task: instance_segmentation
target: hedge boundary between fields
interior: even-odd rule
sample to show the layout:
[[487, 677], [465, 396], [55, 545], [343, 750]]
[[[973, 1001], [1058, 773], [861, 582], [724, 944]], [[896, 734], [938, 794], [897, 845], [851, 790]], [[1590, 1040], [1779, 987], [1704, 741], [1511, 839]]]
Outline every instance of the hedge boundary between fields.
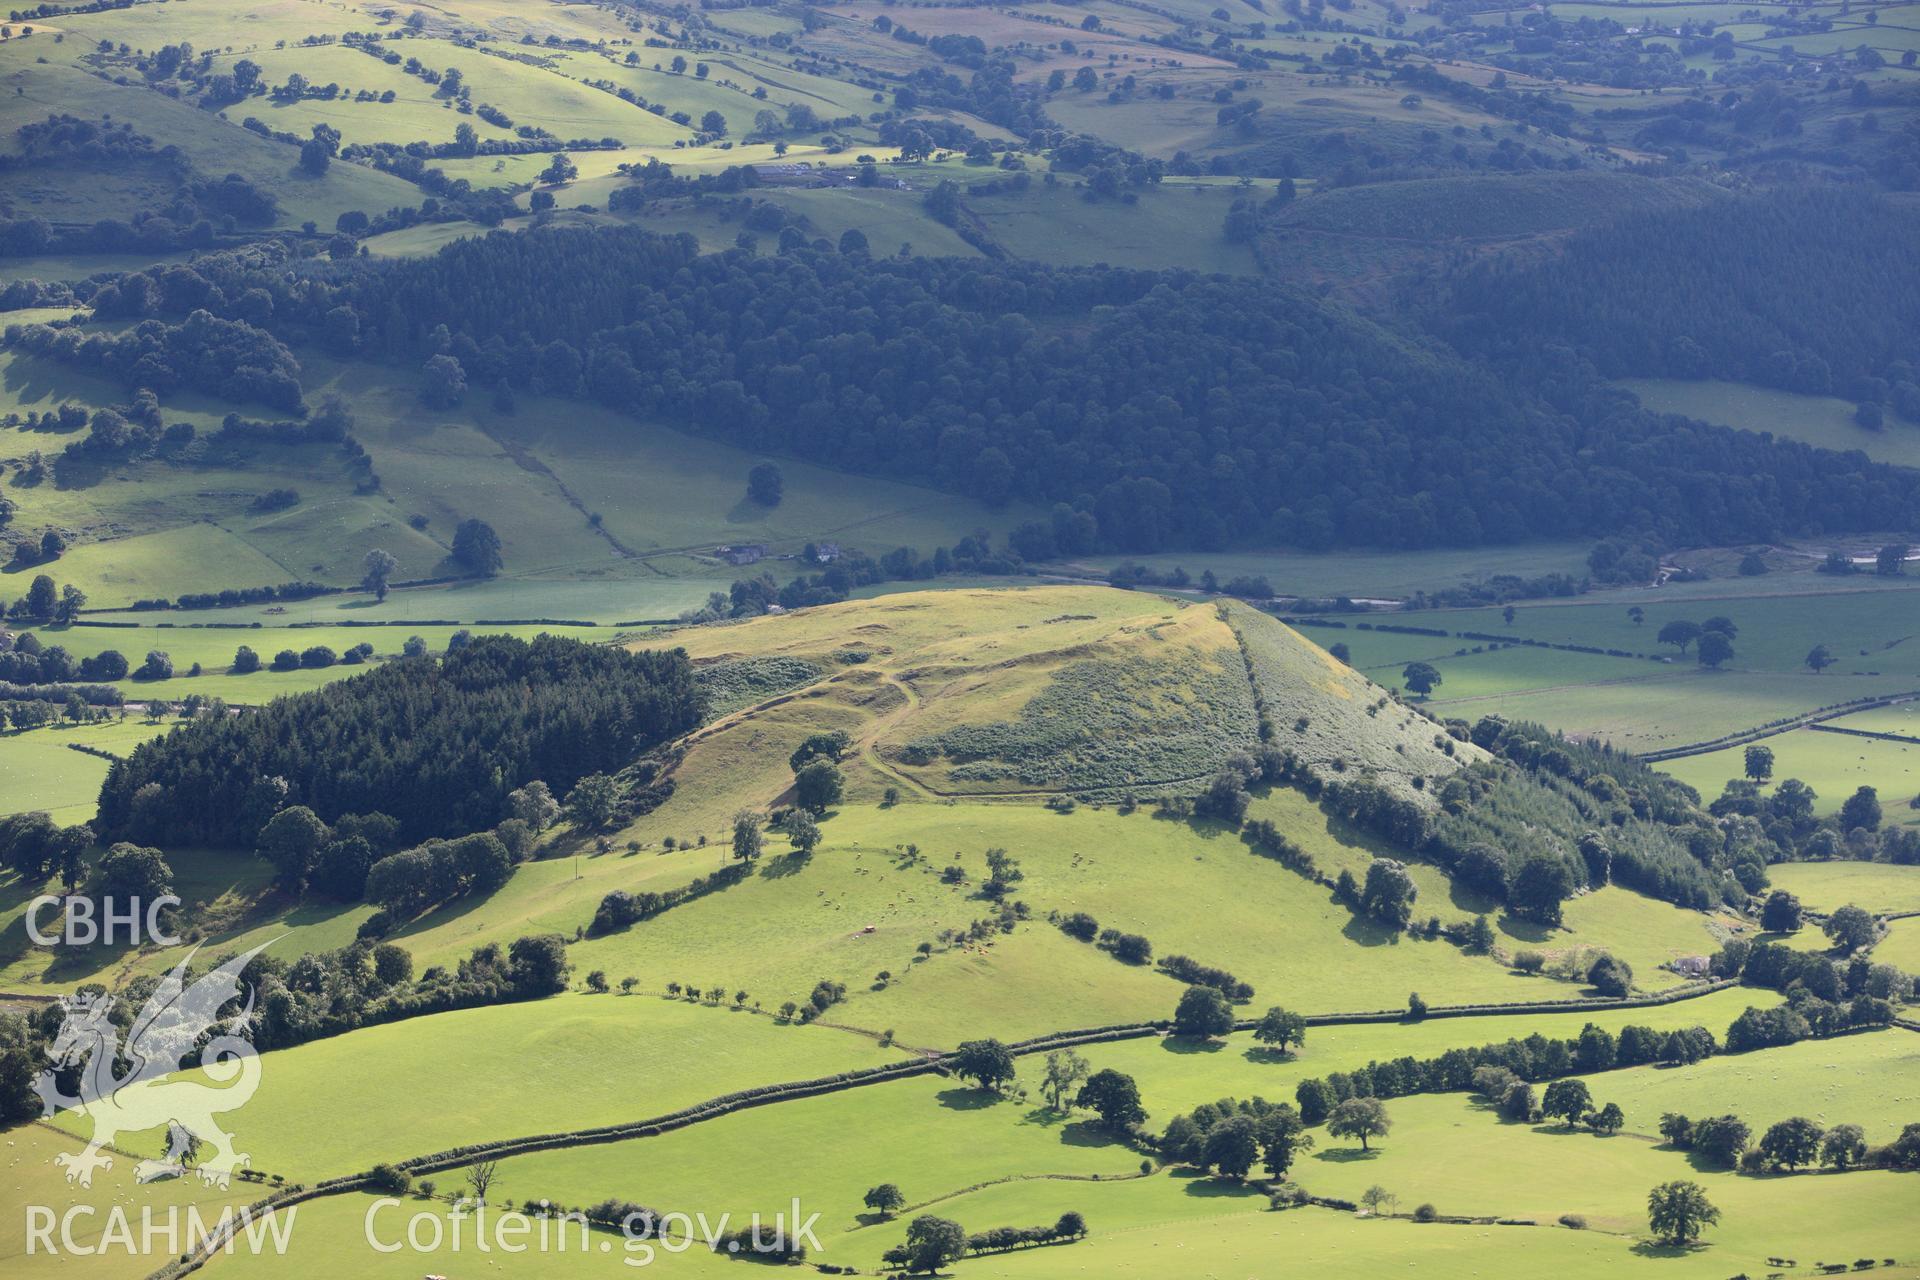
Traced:
[[[1637, 759], [1650, 764], [1693, 756], [1747, 744], [1801, 728], [1819, 727], [1822, 722], [1858, 712], [1896, 704], [1920, 698], [1920, 689], [1900, 693], [1870, 696], [1821, 707], [1809, 712], [1772, 721], [1760, 726], [1712, 739], [1671, 748], [1633, 753]], [[1824, 730], [1830, 732], [1847, 732], [1842, 730]]]
[[[587, 1129], [468, 1144], [392, 1163], [393, 1167], [413, 1177], [459, 1168], [472, 1162], [656, 1136], [752, 1108], [931, 1074], [948, 1075], [938, 1054], [820, 1077], [739, 1090], [652, 1118]], [[261, 1217], [313, 1199], [360, 1190], [370, 1183], [370, 1173], [361, 1171], [290, 1189], [249, 1205], [230, 1220], [226, 1230], [210, 1234], [195, 1251], [149, 1274], [146, 1280], [178, 1280], [205, 1265], [242, 1228]], [[1729, 977], [1640, 997], [1430, 1007], [1419, 1021], [1477, 1016], [1546, 1014], [1662, 1006], [1708, 995], [1740, 984]], [[1082, 1045], [1155, 1036], [1170, 1031], [1172, 1021], [1164, 1019], [1042, 1034], [1008, 1044], [1008, 1051], [1017, 1057]], [[1411, 1021], [1405, 1009], [1305, 1015], [1308, 1026], [1360, 1025]], [[1258, 1019], [1239, 1019], [1235, 1031], [1252, 1030]]]

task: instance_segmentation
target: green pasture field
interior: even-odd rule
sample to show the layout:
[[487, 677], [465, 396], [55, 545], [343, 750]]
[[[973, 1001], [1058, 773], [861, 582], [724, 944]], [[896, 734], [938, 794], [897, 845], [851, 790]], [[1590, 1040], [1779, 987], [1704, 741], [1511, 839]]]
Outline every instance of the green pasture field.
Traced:
[[[1912, 1257], [1913, 1229], [1893, 1207], [1912, 1193], [1900, 1174], [1875, 1171], [1787, 1178], [1754, 1178], [1707, 1167], [1683, 1153], [1656, 1145], [1657, 1114], [1627, 1112], [1628, 1130], [1606, 1139], [1554, 1123], [1504, 1123], [1488, 1105], [1461, 1094], [1403, 1097], [1387, 1104], [1395, 1128], [1374, 1154], [1362, 1155], [1357, 1146], [1329, 1138], [1295, 1166], [1294, 1180], [1320, 1194], [1355, 1200], [1371, 1185], [1382, 1185], [1400, 1198], [1401, 1207], [1432, 1202], [1443, 1214], [1494, 1215], [1552, 1224], [1563, 1214], [1579, 1214], [1596, 1230], [1638, 1237], [1646, 1233], [1646, 1194], [1651, 1187], [1676, 1178], [1699, 1182], [1723, 1214], [1719, 1226], [1705, 1234], [1706, 1247], [1689, 1253], [1701, 1273], [1719, 1276], [1761, 1269], [1766, 1256], [1790, 1257], [1806, 1262], [1838, 1256]], [[1714, 1271], [1698, 1263], [1710, 1256]]]
[[106, 761], [69, 747], [70, 742], [121, 755], [165, 728], [132, 715], [126, 721], [80, 725], [64, 722], [31, 730], [14, 729], [0, 734], [0, 814], [45, 810], [62, 826], [90, 820], [95, 811], [97, 795], [109, 767]]
[[1855, 713], [1826, 722], [1834, 727], [1920, 738], [1920, 698]]
[[1617, 384], [1639, 396], [1644, 407], [1661, 412], [1679, 414], [1722, 425], [1771, 434], [1827, 449], [1860, 450], [1876, 461], [1907, 466], [1920, 466], [1920, 434], [1896, 420], [1880, 431], [1867, 430], [1853, 423], [1854, 404], [1836, 397], [1811, 396], [1740, 383], [1670, 379], [1626, 379]]
[[1873, 949], [1871, 955], [1874, 962], [1892, 965], [1906, 973], [1920, 973], [1920, 923], [1907, 919], [1892, 922], [1888, 927], [1888, 932]]
[[[1596, 1101], [1616, 1101], [1627, 1115], [1629, 1132], [1656, 1135], [1659, 1114], [1669, 1110], [1694, 1117], [1735, 1113], [1751, 1125], [1757, 1138], [1771, 1123], [1796, 1115], [1806, 1115], [1824, 1126], [1860, 1123], [1870, 1143], [1890, 1142], [1920, 1111], [1920, 1037], [1895, 1027], [1742, 1054], [1721, 1054], [1685, 1068], [1637, 1067], [1585, 1077]], [[1725, 1027], [1708, 1025], [1723, 1040]]]
[[[1906, 802], [1920, 792], [1920, 743], [1891, 742], [1804, 729], [1766, 738], [1760, 743], [1775, 752], [1774, 779], [1797, 778], [1813, 787], [1818, 796], [1814, 810], [1821, 815], [1835, 813], [1856, 788], [1864, 785], [1877, 788], [1887, 823], [1920, 821], [1920, 814], [1906, 807]], [[1719, 795], [1728, 779], [1744, 778], [1744, 746], [1664, 762], [1660, 769], [1688, 783], [1709, 800]]]
[[[169, 969], [203, 941], [219, 955], [230, 949], [222, 940], [220, 922], [239, 918], [273, 895], [271, 866], [251, 855], [206, 850], [170, 851], [174, 891], [181, 899], [181, 945], [162, 958], [154, 951], [121, 944], [58, 948], [54, 953], [30, 947], [23, 920], [30, 898], [54, 885], [27, 885], [9, 872], [0, 883], [0, 989], [44, 995], [52, 991], [70, 991], [89, 981], [116, 988], [138, 973]], [[352, 931], [328, 933], [313, 928], [308, 939], [315, 950], [337, 948], [353, 941]], [[290, 919], [302, 922], [327, 913], [309, 908], [296, 908]]]
[[[768, 1016], [668, 999], [658, 993], [577, 995], [412, 1018], [263, 1055], [259, 1089], [245, 1107], [233, 1113], [233, 1130], [255, 1169], [302, 1182], [359, 1171], [376, 1162], [421, 1156], [468, 1142], [639, 1121], [756, 1084], [804, 1080], [896, 1060], [903, 1056], [870, 1038], [817, 1026], [788, 1025]], [[128, 1136], [129, 1150], [164, 1146], [162, 1131]], [[368, 1093], [372, 1080], [405, 1082], [404, 1087]]]
[[[874, 809], [849, 806], [826, 824], [826, 842], [805, 864], [773, 853], [755, 879], [630, 930], [574, 945], [576, 965], [749, 989], [772, 1005], [803, 996], [821, 977], [844, 981], [852, 991], [846, 1006], [829, 1017], [874, 1030], [893, 1028], [905, 1043], [949, 1045], [978, 1032], [1013, 1038], [1052, 1029], [1169, 1016], [1180, 987], [1155, 971], [1127, 966], [1037, 920], [981, 943], [937, 947], [925, 961], [914, 961], [916, 944], [989, 913], [967, 885], [943, 886], [934, 872], [957, 854], [976, 885], [987, 846], [1005, 847], [1021, 860], [1025, 876], [1017, 892], [1035, 914], [1088, 910], [1104, 926], [1147, 935], [1159, 956], [1179, 952], [1229, 969], [1258, 989], [1251, 1008], [1286, 1002], [1314, 1012], [1399, 1008], [1414, 989], [1432, 1003], [1565, 999], [1577, 990], [1510, 974], [1495, 960], [1467, 956], [1448, 944], [1390, 939], [1330, 900], [1328, 892], [1250, 851], [1236, 838], [1136, 815], [1082, 809], [1068, 816], [1023, 806], [965, 804]], [[1642, 982], [1657, 990], [1664, 976], [1649, 964], [1659, 952], [1705, 953], [1713, 944], [1700, 916], [1622, 894], [1568, 934], [1526, 943], [1551, 950], [1575, 943], [1617, 946], [1645, 970]], [[902, 870], [895, 845], [918, 844], [926, 863]], [[1304, 826], [1293, 835], [1319, 853], [1335, 838]], [[881, 969], [895, 976], [871, 991]], [[1277, 949], [1253, 940], [1287, 938]]]
[[[356, 408], [356, 431], [373, 455], [389, 498], [401, 512], [429, 516], [429, 531], [445, 539], [464, 516], [484, 512], [502, 534], [507, 573], [563, 569], [571, 576], [597, 575], [629, 556], [711, 551], [721, 543], [768, 542], [776, 552], [798, 552], [806, 541], [833, 540], [878, 552], [909, 544], [929, 552], [983, 526], [1000, 534], [1033, 513], [1015, 505], [994, 512], [971, 500], [782, 460], [786, 496], [770, 512], [745, 500], [745, 475], [762, 457], [575, 402], [523, 396], [512, 414], [500, 414], [477, 392], [460, 410], [436, 411], [419, 404], [414, 375], [302, 353], [310, 396], [339, 390]], [[731, 566], [710, 560], [701, 576], [736, 578]], [[603, 518], [599, 532], [588, 521], [595, 512]]]
[[1565, 732], [1596, 737], [1629, 751], [1651, 751], [1715, 739], [1851, 698], [1890, 694], [1912, 686], [1912, 679], [1826, 677], [1824, 683], [1788, 674], [1690, 671], [1668, 681], [1568, 686], [1468, 703], [1433, 702], [1432, 711], [1443, 716], [1476, 716], [1491, 712], [1536, 721]]
[[[144, 1207], [158, 1225], [166, 1223], [170, 1211], [178, 1211], [183, 1242], [190, 1208], [211, 1226], [226, 1207], [236, 1210], [261, 1196], [260, 1189], [236, 1181], [227, 1191], [206, 1186], [197, 1178], [173, 1178], [137, 1185], [134, 1167], [138, 1157], [115, 1155], [112, 1167], [95, 1172], [91, 1189], [67, 1182], [54, 1156], [79, 1151], [81, 1144], [48, 1124], [32, 1123], [7, 1130], [0, 1142], [0, 1174], [8, 1190], [8, 1212], [0, 1215], [0, 1252], [9, 1276], [35, 1280], [84, 1272], [102, 1280], [141, 1280], [168, 1259], [139, 1247], [140, 1214]], [[74, 1251], [70, 1256], [56, 1226], [51, 1251], [38, 1240], [29, 1252], [29, 1205], [49, 1208], [68, 1219]], [[117, 1243], [110, 1239], [110, 1211], [117, 1206], [125, 1213], [134, 1235]], [[167, 1248], [163, 1234], [158, 1241], [160, 1250]]]
[[[777, 189], [765, 194], [791, 212], [806, 215], [813, 236], [823, 236], [836, 244], [845, 230], [858, 229], [866, 236], [874, 256], [894, 255], [904, 243], [910, 245], [914, 256], [976, 256], [977, 251], [960, 238], [956, 231], [932, 219], [923, 208], [923, 192], [879, 188]], [[770, 251], [772, 237], [763, 237], [762, 251]], [[936, 185], [930, 175], [924, 185]]]
[[1769, 868], [1769, 878], [1775, 886], [1796, 894], [1807, 907], [1826, 913], [1846, 904], [1860, 905], [1876, 912], [1920, 911], [1920, 867], [1848, 861], [1782, 863]]
[[[226, 117], [236, 123], [251, 114], [274, 129], [307, 138], [316, 124], [326, 123], [339, 131], [344, 145], [390, 143], [403, 146], [412, 142], [444, 143], [453, 141], [457, 124], [470, 124], [481, 140], [509, 140], [514, 134], [484, 120], [478, 113], [458, 113], [452, 99], [438, 94], [436, 86], [349, 46], [338, 45], [314, 48], [292, 47], [282, 50], [253, 50], [216, 60], [216, 68], [227, 72], [242, 56], [261, 67], [261, 82], [279, 87], [297, 72], [316, 88], [337, 83], [342, 92], [334, 99], [308, 98], [285, 104], [261, 97], [226, 108]], [[394, 42], [394, 52], [420, 59], [423, 65], [438, 72], [451, 65], [446, 42], [417, 40]], [[395, 93], [393, 102], [359, 102], [354, 95], [361, 91]], [[474, 102], [490, 101], [476, 84]]]
[[1186, 268], [1208, 272], [1247, 274], [1256, 269], [1250, 246], [1229, 244], [1220, 228], [1232, 203], [1242, 195], [1233, 187], [1165, 184], [1142, 193], [1136, 205], [1106, 201], [1089, 203], [1072, 191], [1036, 185], [1024, 193], [971, 197], [965, 202], [997, 243], [1018, 258], [1077, 265], [1103, 263], [1139, 268]]
[[[317, 179], [298, 172], [296, 148], [247, 132], [235, 121], [226, 125], [196, 107], [132, 85], [118, 85], [85, 72], [70, 61], [90, 49], [94, 37], [71, 38], [59, 46], [44, 37], [0, 43], [0, 85], [16, 91], [0, 95], [0, 135], [57, 113], [138, 121], [138, 129], [162, 146], [177, 145], [200, 173], [216, 177], [236, 171], [275, 197], [281, 210], [278, 226], [297, 228], [306, 220], [331, 229], [340, 212], [418, 205], [419, 189], [401, 179], [361, 165], [338, 163]], [[63, 203], [42, 208], [52, 221], [87, 224], [107, 213], [94, 186], [68, 173], [69, 189]], [[174, 6], [170, 3], [75, 17], [67, 21], [112, 32], [114, 23], [144, 10], [159, 18]], [[36, 181], [60, 182], [61, 170], [35, 170]], [[152, 46], [182, 38], [175, 30]], [[130, 218], [136, 207], [112, 211]], [[302, 9], [319, 12], [319, 5], [300, 5]], [[118, 179], [108, 179], [108, 190], [119, 186]]]

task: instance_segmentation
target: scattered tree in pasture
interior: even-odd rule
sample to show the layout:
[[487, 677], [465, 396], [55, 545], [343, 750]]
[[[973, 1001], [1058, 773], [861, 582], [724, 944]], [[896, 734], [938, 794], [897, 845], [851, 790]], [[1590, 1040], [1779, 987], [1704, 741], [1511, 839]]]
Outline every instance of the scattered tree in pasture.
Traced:
[[373, 592], [378, 600], [384, 602], [388, 595], [391, 576], [399, 566], [398, 559], [383, 549], [375, 548], [367, 552], [363, 561], [362, 589]]
[[1005, 1045], [996, 1039], [989, 1038], [962, 1042], [947, 1061], [954, 1073], [963, 1079], [973, 1080], [981, 1089], [997, 1091], [1005, 1084], [1015, 1078], [1016, 1072], [1013, 1057]]
[[466, 1180], [472, 1192], [473, 1198], [478, 1204], [485, 1204], [489, 1193], [496, 1179], [498, 1171], [498, 1161], [493, 1159], [480, 1159], [469, 1167], [466, 1173]]
[[1068, 1094], [1088, 1078], [1090, 1068], [1086, 1059], [1069, 1048], [1048, 1052], [1045, 1062], [1045, 1074], [1041, 1088], [1049, 1107], [1056, 1112], [1065, 1110]]
[[1264, 1014], [1253, 1030], [1253, 1037], [1256, 1041], [1284, 1053], [1303, 1046], [1307, 1030], [1304, 1016], [1279, 1007], [1272, 1007]]
[[471, 573], [480, 576], [493, 576], [503, 568], [501, 541], [491, 525], [482, 520], [470, 518], [461, 522], [456, 530], [452, 545], [452, 558]]
[[889, 1218], [907, 1203], [903, 1194], [895, 1184], [889, 1182], [880, 1184], [868, 1190], [863, 1198], [863, 1205], [879, 1213], [885, 1218]]
[[1650, 1192], [1648, 1202], [1650, 1227], [1658, 1240], [1668, 1245], [1684, 1246], [1697, 1240], [1705, 1228], [1718, 1222], [1721, 1213], [1709, 1200], [1703, 1187], [1691, 1181], [1675, 1180], [1656, 1187]]
[[1676, 646], [1683, 655], [1702, 636], [1702, 629], [1698, 623], [1685, 620], [1674, 620], [1664, 625], [1657, 634], [1657, 643]]
[[1074, 1106], [1092, 1111], [1099, 1116], [1103, 1125], [1113, 1132], [1125, 1132], [1144, 1122], [1147, 1118], [1136, 1083], [1132, 1077], [1108, 1067], [1091, 1075], [1075, 1097]]
[[761, 506], [771, 508], [779, 505], [784, 495], [784, 479], [781, 469], [773, 463], [760, 463], [749, 470], [747, 484], [748, 499]]
[[1819, 644], [1810, 650], [1805, 660], [1805, 665], [1818, 674], [1829, 666], [1834, 665], [1837, 660], [1826, 644]]
[[742, 809], [736, 813], [733, 820], [732, 843], [732, 855], [736, 860], [751, 861], [761, 856], [763, 844], [762, 817], [755, 811]]
[[1593, 1101], [1585, 1081], [1573, 1078], [1554, 1080], [1547, 1086], [1541, 1105], [1541, 1114], [1560, 1118], [1566, 1128], [1572, 1129], [1585, 1114], [1593, 1109]]
[[1185, 1037], [1210, 1038], [1225, 1036], [1233, 1030], [1235, 1019], [1226, 995], [1213, 986], [1187, 986], [1178, 1002], [1173, 1021], [1174, 1034]]
[[822, 839], [822, 831], [812, 812], [803, 808], [789, 811], [782, 825], [793, 849], [804, 857], [811, 855]]
[[1370, 1139], [1383, 1137], [1390, 1131], [1392, 1122], [1382, 1102], [1376, 1098], [1367, 1097], [1349, 1099], [1338, 1104], [1327, 1118], [1328, 1130], [1331, 1136], [1357, 1139], [1364, 1151], [1370, 1150]]
[[1406, 688], [1423, 698], [1430, 694], [1434, 688], [1443, 683], [1443, 677], [1439, 671], [1429, 663], [1416, 661], [1408, 664], [1403, 671], [1403, 682]]
[[1705, 631], [1699, 638], [1696, 658], [1700, 664], [1711, 669], [1717, 669], [1735, 656], [1732, 640], [1720, 631]]
[[1746, 747], [1744, 761], [1746, 777], [1754, 781], [1763, 783], [1772, 777], [1775, 758], [1772, 749], [1763, 745], [1756, 744]]

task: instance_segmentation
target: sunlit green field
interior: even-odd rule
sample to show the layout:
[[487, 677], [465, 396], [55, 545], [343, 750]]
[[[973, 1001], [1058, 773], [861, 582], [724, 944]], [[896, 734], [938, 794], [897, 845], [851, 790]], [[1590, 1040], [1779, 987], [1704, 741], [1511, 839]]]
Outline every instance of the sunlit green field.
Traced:
[[1867, 906], [1876, 911], [1920, 911], [1920, 867], [1846, 861], [1785, 863], [1768, 868], [1772, 883], [1799, 896], [1806, 906], [1826, 913], [1849, 903]]
[[79, 744], [120, 756], [167, 727], [163, 724], [152, 724], [136, 712], [123, 721], [81, 725], [63, 722], [31, 730], [14, 730], [0, 734], [0, 814], [44, 810], [63, 826], [91, 819], [98, 792], [110, 764], [104, 759], [71, 748], [68, 744]]
[[[670, 1001], [655, 987], [632, 995], [569, 994], [547, 1000], [419, 1017], [270, 1053], [262, 1057], [260, 1089], [233, 1120], [239, 1146], [252, 1156], [253, 1168], [303, 1182], [354, 1172], [378, 1162], [424, 1155], [479, 1139], [501, 1139], [647, 1119], [751, 1085], [808, 1079], [900, 1059], [868, 1037], [814, 1026], [791, 1026], [753, 1012]], [[165, 1144], [157, 1131], [124, 1139], [129, 1149], [145, 1152]], [[397, 1088], [368, 1094], [368, 1082], [385, 1080]]]
[[[1774, 752], [1774, 781], [1797, 777], [1816, 791], [1815, 812], [1833, 814], [1859, 786], [1872, 786], [1879, 794], [1887, 823], [1920, 820], [1905, 802], [1920, 792], [1920, 743], [1892, 742], [1805, 729], [1768, 737], [1760, 743]], [[1719, 794], [1728, 780], [1745, 777], [1745, 746], [1664, 762], [1660, 769], [1686, 782], [1709, 799]]]
[[1620, 384], [1638, 395], [1646, 408], [1799, 441], [1827, 449], [1862, 451], [1875, 460], [1905, 466], [1920, 465], [1920, 437], [1896, 424], [1879, 431], [1866, 430], [1853, 422], [1854, 404], [1838, 397], [1812, 396], [1739, 383], [1661, 379], [1626, 379]]

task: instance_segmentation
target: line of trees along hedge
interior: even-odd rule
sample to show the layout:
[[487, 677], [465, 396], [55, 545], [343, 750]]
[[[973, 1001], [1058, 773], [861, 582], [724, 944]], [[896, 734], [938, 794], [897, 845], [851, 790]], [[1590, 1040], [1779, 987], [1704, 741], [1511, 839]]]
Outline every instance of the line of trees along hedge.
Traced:
[[459, 361], [467, 383], [585, 396], [646, 419], [667, 419], [750, 448], [929, 483], [998, 503], [1014, 496], [1072, 503], [1094, 515], [1102, 542], [1128, 552], [1256, 539], [1300, 545], [1466, 545], [1644, 529], [1699, 541], [1756, 540], [1799, 529], [1884, 528], [1920, 523], [1920, 477], [1863, 459], [1645, 414], [1618, 397], [1559, 413], [1436, 347], [1419, 348], [1328, 304], [1269, 282], [1157, 272], [936, 258], [880, 259], [800, 248], [768, 258], [737, 250], [702, 258], [691, 236], [661, 238], [632, 228], [556, 229], [458, 242], [428, 259], [299, 263], [294, 271], [256, 269], [244, 255], [212, 255], [193, 264], [220, 298], [269, 297], [252, 311], [287, 341], [317, 341], [338, 353], [380, 351], [411, 364], [444, 355]]
[[563, 793], [588, 774], [615, 771], [654, 745], [697, 727], [700, 701], [689, 664], [681, 651], [633, 653], [546, 635], [527, 641], [485, 636], [440, 660], [424, 657], [395, 660], [363, 675], [231, 716], [198, 718], [164, 738], [143, 744], [110, 771], [101, 791], [98, 827], [106, 838], [165, 844], [252, 845], [261, 826], [281, 808], [304, 804], [329, 823], [348, 813], [386, 813], [398, 820], [402, 839], [415, 842], [490, 828], [509, 816], [508, 795], [536, 779]]

